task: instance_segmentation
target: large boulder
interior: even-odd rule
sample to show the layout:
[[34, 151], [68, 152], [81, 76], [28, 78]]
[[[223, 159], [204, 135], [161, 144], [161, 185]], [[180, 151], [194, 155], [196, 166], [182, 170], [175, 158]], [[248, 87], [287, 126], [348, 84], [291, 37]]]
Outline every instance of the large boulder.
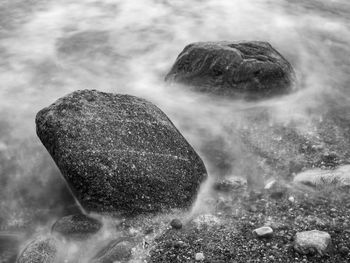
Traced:
[[30, 242], [24, 249], [18, 258], [16, 262], [17, 263], [27, 263], [31, 262], [36, 263], [54, 263], [57, 257], [57, 242], [54, 238], [50, 237], [48, 237], [40, 236]]
[[268, 43], [256, 41], [246, 42], [224, 42], [200, 42], [191, 44], [185, 47], [176, 60], [172, 68], [166, 77], [166, 81], [176, 82], [193, 86], [198, 90], [221, 95], [228, 95], [240, 98], [244, 97], [249, 99], [253, 99], [286, 93], [290, 90], [294, 81], [294, 72], [292, 67], [286, 59]]
[[153, 104], [137, 97], [99, 92], [94, 90], [83, 90], [74, 92], [60, 99], [37, 114], [36, 121], [38, 136], [55, 161], [75, 195], [83, 207], [88, 211], [134, 215], [145, 212], [153, 212], [173, 208], [185, 208], [190, 206], [195, 197], [200, 184], [207, 177], [205, 166], [198, 155], [163, 112]]

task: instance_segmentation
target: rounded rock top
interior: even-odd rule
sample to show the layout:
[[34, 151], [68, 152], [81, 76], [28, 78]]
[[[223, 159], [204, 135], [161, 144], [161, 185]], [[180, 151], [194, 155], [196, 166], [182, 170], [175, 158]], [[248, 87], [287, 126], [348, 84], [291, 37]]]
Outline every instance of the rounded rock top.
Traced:
[[201, 253], [196, 253], [195, 256], [195, 260], [198, 261], [204, 261], [205, 257], [203, 253], [199, 252]]
[[52, 232], [60, 234], [66, 238], [73, 239], [86, 239], [100, 230], [103, 224], [98, 220], [94, 218], [81, 214], [72, 215], [66, 216], [56, 221], [52, 228]]
[[264, 238], [271, 237], [273, 234], [273, 229], [271, 227], [267, 226], [265, 226], [255, 229], [252, 231], [254, 235], [256, 235], [258, 237], [266, 237]]
[[275, 49], [268, 42], [254, 41], [247, 41], [237, 42], [222, 41], [218, 42], [198, 42], [187, 45], [177, 58], [173, 66], [164, 80], [192, 86], [196, 90], [214, 94], [240, 98], [255, 99], [273, 96], [288, 93], [292, 88], [295, 82], [295, 73], [290, 63]]
[[51, 237], [39, 236], [33, 240], [26, 246], [17, 259], [16, 263], [25, 263], [34, 262], [53, 263], [56, 261], [58, 248], [57, 250], [57, 241], [55, 238]]
[[181, 220], [177, 219], [173, 219], [172, 221], [171, 219], [170, 225], [172, 228], [177, 230], [181, 229], [183, 225], [182, 224]]

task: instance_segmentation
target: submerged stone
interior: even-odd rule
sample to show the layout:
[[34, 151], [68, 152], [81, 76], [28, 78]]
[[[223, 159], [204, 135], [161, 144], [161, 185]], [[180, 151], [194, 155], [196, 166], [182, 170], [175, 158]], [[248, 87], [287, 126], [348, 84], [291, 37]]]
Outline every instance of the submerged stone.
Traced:
[[98, 54], [111, 55], [111, 49], [108, 45], [109, 40], [109, 36], [107, 32], [103, 31], [91, 31], [87, 30], [89, 31], [84, 31], [72, 34], [67, 37], [61, 38], [57, 40], [56, 46], [58, 54], [69, 57], [76, 56], [88, 56], [92, 57], [92, 58]]
[[145, 212], [154, 212], [174, 208], [188, 208], [194, 199], [201, 183], [207, 176], [205, 167], [201, 159], [164, 113], [152, 103], [136, 97], [127, 95], [120, 95], [89, 90], [80, 90], [72, 93], [60, 99], [37, 114], [36, 121], [38, 136], [53, 158], [77, 199], [87, 211], [133, 215]]
[[132, 250], [133, 246], [131, 242], [127, 240], [119, 239], [117, 240], [111, 241], [108, 245], [101, 250], [90, 262], [91, 263], [103, 263], [124, 262], [128, 260], [132, 255]]
[[96, 219], [87, 216], [82, 214], [78, 214], [76, 215], [72, 215], [66, 216], [58, 220], [52, 227], [52, 231], [60, 234], [66, 238], [70, 239], [79, 240], [83, 240], [88, 238], [99, 231], [102, 227], [102, 223]]
[[286, 59], [267, 42], [252, 41], [248, 42], [233, 42], [223, 41], [221, 42], [203, 42], [193, 43], [185, 47], [176, 60], [172, 68], [166, 77], [166, 81], [176, 82], [188, 85], [193, 86], [198, 90], [215, 94], [249, 98], [253, 99], [286, 93], [290, 91], [294, 82], [294, 72], [292, 67]]

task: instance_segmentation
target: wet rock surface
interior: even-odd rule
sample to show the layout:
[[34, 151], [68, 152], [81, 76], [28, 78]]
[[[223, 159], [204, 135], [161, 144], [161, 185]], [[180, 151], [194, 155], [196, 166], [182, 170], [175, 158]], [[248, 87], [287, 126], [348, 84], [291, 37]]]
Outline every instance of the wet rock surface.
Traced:
[[269, 43], [256, 41], [246, 42], [200, 42], [191, 44], [185, 47], [176, 60], [172, 68], [166, 77], [166, 80], [195, 86], [197, 90], [220, 95], [229, 95], [235, 97], [244, 97], [253, 99], [286, 93], [291, 90], [294, 80], [294, 73], [292, 67], [288, 61], [272, 47]]
[[52, 228], [52, 232], [61, 234], [63, 236], [68, 239], [81, 240], [87, 239], [98, 232], [102, 228], [102, 223], [96, 219], [87, 216], [82, 214], [78, 214], [74, 215], [66, 216], [56, 221]]
[[307, 231], [296, 233], [295, 240], [294, 249], [300, 253], [305, 254], [313, 254], [318, 253], [321, 255], [325, 254], [331, 243], [331, 237], [327, 232], [315, 230], [311, 230], [313, 231]]
[[55, 262], [57, 254], [57, 242], [54, 238], [48, 237], [38, 237], [27, 245], [21, 253], [16, 262], [17, 263], [51, 263]]
[[200, 184], [206, 177], [206, 170], [200, 158], [163, 112], [147, 101], [129, 95], [118, 95], [90, 90], [84, 90], [75, 92], [60, 99], [50, 106], [40, 111], [36, 116], [37, 133], [40, 139], [51, 155], [77, 198], [83, 207], [89, 211], [128, 214], [136, 214], [146, 212], [153, 212], [171, 208], [184, 208], [190, 206], [196, 194]]

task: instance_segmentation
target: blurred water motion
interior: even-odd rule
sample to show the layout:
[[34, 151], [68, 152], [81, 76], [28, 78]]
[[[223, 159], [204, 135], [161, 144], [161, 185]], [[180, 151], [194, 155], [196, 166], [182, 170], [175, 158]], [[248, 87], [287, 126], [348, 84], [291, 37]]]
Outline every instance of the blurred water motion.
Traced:
[[[254, 167], [246, 167], [243, 153], [247, 150], [240, 143], [231, 127], [232, 123], [239, 126], [249, 125], [249, 121], [241, 117], [240, 112], [258, 106], [271, 107], [276, 123], [308, 119], [310, 114], [316, 115], [337, 106], [349, 104], [350, 42], [350, 4], [345, 0], [328, 1], [314, 0], [283, 1], [259, 0], [240, 0], [232, 1], [216, 0], [176, 1], [164, 0], [129, 1], [111, 0], [100, 1], [92, 0], [79, 1], [69, 0], [6, 0], [0, 2], [0, 162], [0, 224], [2, 229], [19, 229], [27, 227], [35, 222], [40, 225], [62, 214], [77, 210], [74, 201], [54, 163], [35, 135], [34, 119], [36, 112], [69, 92], [79, 89], [90, 89], [135, 95], [152, 101], [166, 113], [187, 139], [203, 157], [210, 173], [248, 171], [254, 174]], [[193, 41], [260, 40], [269, 42], [293, 64], [299, 81], [294, 94], [263, 102], [258, 105], [242, 101], [234, 102], [194, 93], [182, 88], [169, 88], [163, 82], [163, 78], [184, 46]], [[210, 142], [221, 144], [221, 148], [230, 157], [223, 160], [207, 160], [217, 153], [206, 152], [210, 148]]]

